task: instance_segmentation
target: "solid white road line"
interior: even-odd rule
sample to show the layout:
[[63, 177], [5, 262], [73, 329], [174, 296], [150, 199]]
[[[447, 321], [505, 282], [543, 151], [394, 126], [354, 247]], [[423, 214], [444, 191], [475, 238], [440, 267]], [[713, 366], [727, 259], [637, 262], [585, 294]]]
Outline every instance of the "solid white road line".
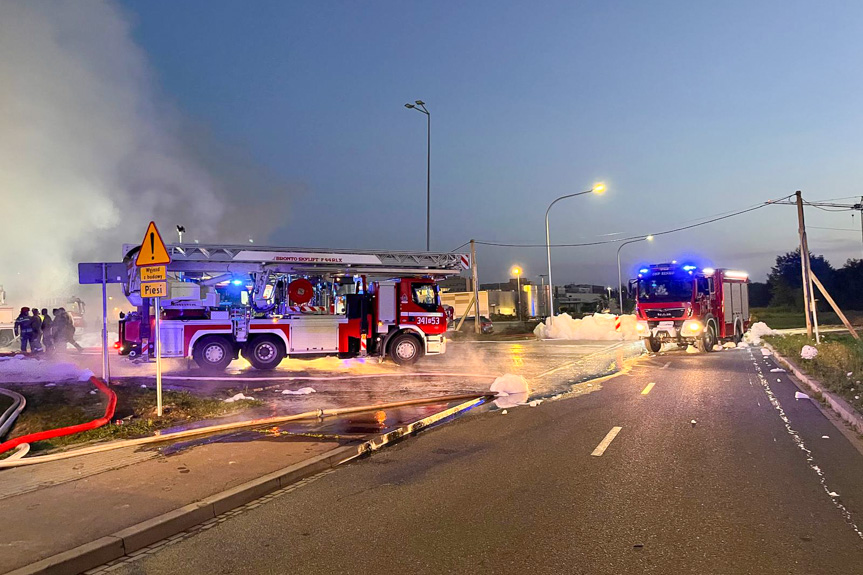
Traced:
[[616, 426], [611, 429], [605, 437], [600, 443], [594, 450], [591, 454], [593, 456], [602, 456], [605, 451], [613, 440], [618, 434], [622, 429], [622, 427]]
[[650, 382], [644, 389], [641, 393], [642, 395], [646, 395], [651, 391], [655, 384], [655, 382]]

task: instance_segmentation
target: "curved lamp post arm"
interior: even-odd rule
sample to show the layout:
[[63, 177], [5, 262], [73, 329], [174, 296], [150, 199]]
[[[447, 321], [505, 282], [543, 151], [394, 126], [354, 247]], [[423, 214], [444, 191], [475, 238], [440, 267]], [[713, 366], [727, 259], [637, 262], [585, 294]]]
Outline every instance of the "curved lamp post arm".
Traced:
[[553, 318], [554, 314], [553, 294], [553, 284], [550, 245], [549, 218], [549, 213], [554, 204], [561, 200], [586, 194], [593, 192], [595, 189], [591, 189], [585, 191], [561, 196], [552, 201], [548, 207], [545, 214], [546, 241], [547, 253], [547, 259], [549, 283], [548, 285], [549, 293], [548, 299], [549, 305], [549, 316]]

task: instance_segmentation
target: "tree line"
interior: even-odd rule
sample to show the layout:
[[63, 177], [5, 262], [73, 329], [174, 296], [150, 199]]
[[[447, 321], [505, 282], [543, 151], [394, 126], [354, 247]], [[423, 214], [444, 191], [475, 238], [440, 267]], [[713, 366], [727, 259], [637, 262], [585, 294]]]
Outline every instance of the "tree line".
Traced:
[[[750, 307], [775, 307], [803, 309], [802, 275], [799, 248], [794, 251], [778, 256], [766, 282], [751, 282], [749, 291]], [[842, 309], [863, 310], [863, 259], [848, 259], [842, 268], [835, 268], [821, 255], [810, 254], [811, 270]], [[830, 308], [819, 292], [815, 287], [818, 310]]]

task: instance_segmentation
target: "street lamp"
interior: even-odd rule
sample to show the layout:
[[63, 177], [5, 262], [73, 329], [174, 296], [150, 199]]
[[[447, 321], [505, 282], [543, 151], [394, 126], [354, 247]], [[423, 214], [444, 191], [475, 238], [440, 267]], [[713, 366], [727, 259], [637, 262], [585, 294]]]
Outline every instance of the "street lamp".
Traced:
[[553, 295], [553, 288], [549, 227], [549, 214], [550, 210], [554, 204], [563, 199], [584, 195], [592, 192], [601, 195], [606, 191], [606, 187], [604, 183], [597, 183], [591, 189], [582, 192], [565, 195], [557, 198], [549, 205], [545, 215], [545, 223], [547, 255], [549, 285], [549, 296], [548, 298], [550, 323], [553, 323], [554, 312]]
[[517, 303], [517, 320], [521, 322], [521, 301], [520, 278], [521, 273], [522, 275], [522, 270], [518, 266], [514, 266], [511, 271], [516, 276], [517, 280], [517, 290], [518, 294]]
[[[618, 279], [618, 286], [622, 285], [621, 263], [620, 256], [621, 250], [625, 245], [642, 241], [653, 241], [653, 235], [648, 235], [644, 237], [632, 240], [621, 243], [617, 251]], [[622, 288], [619, 286], [619, 292], [620, 314], [623, 315], [623, 301]]]
[[408, 103], [404, 106], [409, 109], [413, 109], [426, 115], [427, 117], [427, 223], [426, 246], [426, 251], [430, 251], [430, 113], [425, 106], [425, 102], [418, 100], [413, 104]]

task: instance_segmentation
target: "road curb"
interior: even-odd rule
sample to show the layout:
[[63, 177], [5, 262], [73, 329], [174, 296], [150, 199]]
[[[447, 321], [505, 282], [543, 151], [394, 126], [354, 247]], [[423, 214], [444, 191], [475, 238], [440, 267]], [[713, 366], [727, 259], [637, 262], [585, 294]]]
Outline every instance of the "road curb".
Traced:
[[74, 575], [117, 559], [172, 536], [267, 494], [333, 467], [357, 455], [358, 447], [355, 445], [340, 447], [193, 503], [168, 512], [94, 541], [49, 557], [7, 573], [7, 575]]
[[807, 386], [812, 391], [821, 395], [829, 406], [839, 417], [853, 428], [858, 433], [863, 434], [863, 417], [849, 404], [843, 399], [832, 392], [824, 388], [822, 384], [817, 380], [805, 374], [794, 362], [778, 353], [773, 346], [765, 342], [764, 346], [772, 352], [777, 361], [785, 366], [793, 373], [795, 377]]
[[357, 445], [343, 446], [247, 482], [232, 488], [142, 522], [91, 542], [6, 573], [6, 575], [75, 575], [121, 558], [255, 500], [263, 496], [395, 442], [478, 405], [485, 401], [487, 397], [480, 397], [455, 406], [394, 430], [377, 438]]

